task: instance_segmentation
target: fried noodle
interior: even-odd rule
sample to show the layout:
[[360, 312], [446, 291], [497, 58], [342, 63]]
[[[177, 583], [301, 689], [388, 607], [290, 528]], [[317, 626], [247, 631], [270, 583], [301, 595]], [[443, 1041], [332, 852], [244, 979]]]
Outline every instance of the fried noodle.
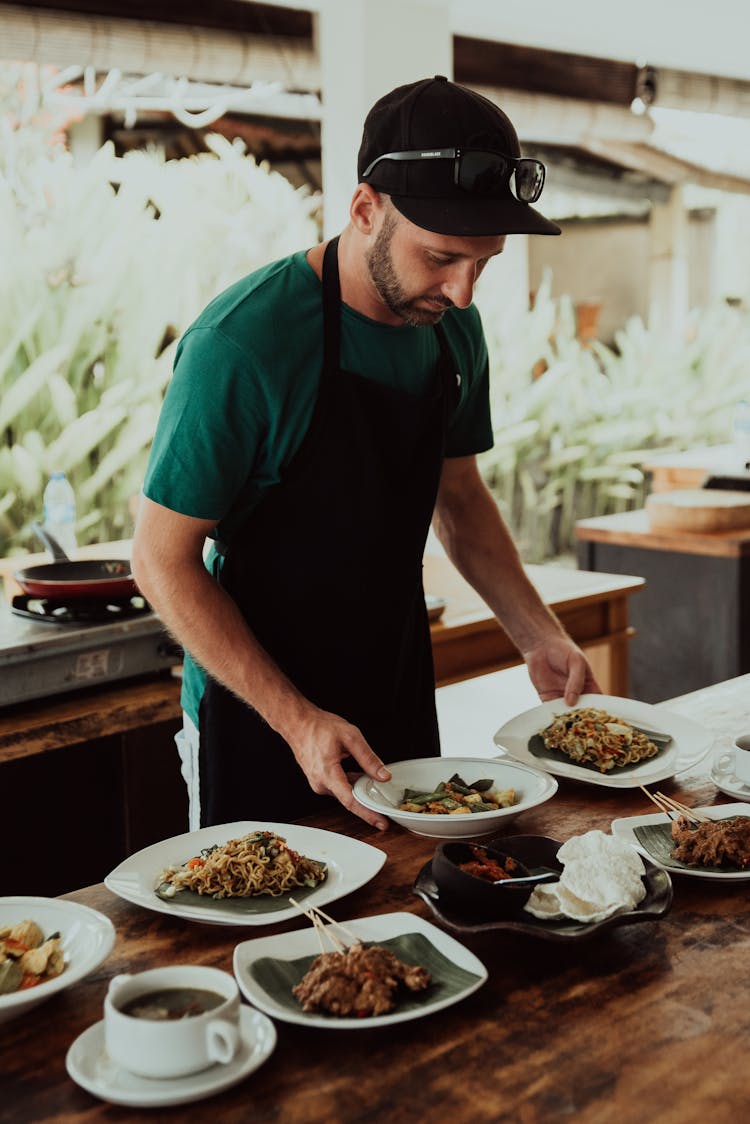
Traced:
[[173, 886], [175, 891], [186, 889], [218, 899], [250, 897], [260, 895], [280, 896], [300, 886], [315, 886], [326, 878], [325, 865], [298, 853], [288, 847], [285, 839], [270, 832], [254, 832], [245, 836], [203, 850], [200, 855], [180, 866], [165, 869], [160, 876], [160, 882]]
[[596, 708], [578, 708], [555, 716], [551, 724], [540, 732], [546, 747], [566, 754], [576, 764], [593, 764], [603, 773], [656, 755], [660, 748], [644, 734], [623, 719]]

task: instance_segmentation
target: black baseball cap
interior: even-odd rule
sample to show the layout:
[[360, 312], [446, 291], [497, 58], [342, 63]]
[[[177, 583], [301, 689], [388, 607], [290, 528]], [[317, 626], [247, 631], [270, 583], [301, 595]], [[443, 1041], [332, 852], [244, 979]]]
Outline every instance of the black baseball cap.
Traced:
[[[520, 141], [510, 120], [492, 101], [439, 75], [398, 87], [378, 100], [367, 115], [358, 157], [358, 179], [389, 195], [395, 207], [414, 224], [429, 231], [452, 235], [475, 236], [519, 233], [536, 234], [559, 234], [561, 229], [513, 193], [510, 172], [491, 181], [489, 187], [483, 187], [481, 177], [475, 177], [469, 190], [459, 182], [457, 158], [435, 158], [436, 153], [453, 149], [468, 153], [501, 154], [512, 159], [509, 168], [518, 168], [514, 160], [521, 157]], [[543, 183], [544, 165], [523, 159], [523, 168], [539, 166]], [[390, 153], [397, 158], [380, 159]]]

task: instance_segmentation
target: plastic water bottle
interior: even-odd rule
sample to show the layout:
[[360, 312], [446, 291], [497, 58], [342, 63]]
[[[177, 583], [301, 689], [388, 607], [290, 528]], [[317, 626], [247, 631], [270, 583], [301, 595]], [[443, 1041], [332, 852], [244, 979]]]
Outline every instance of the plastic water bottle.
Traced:
[[64, 472], [53, 472], [44, 492], [43, 499], [45, 529], [54, 537], [68, 557], [73, 557], [77, 547], [75, 534], [76, 508], [74, 491]]

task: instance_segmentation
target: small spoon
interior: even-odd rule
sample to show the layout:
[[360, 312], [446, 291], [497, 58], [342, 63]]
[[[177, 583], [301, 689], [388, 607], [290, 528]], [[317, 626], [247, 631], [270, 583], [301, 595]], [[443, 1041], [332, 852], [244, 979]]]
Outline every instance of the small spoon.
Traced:
[[532, 883], [543, 883], [558, 880], [560, 876], [560, 872], [550, 870], [516, 878], [510, 878], [493, 881], [491, 884], [496, 886], [511, 885], [522, 885]]

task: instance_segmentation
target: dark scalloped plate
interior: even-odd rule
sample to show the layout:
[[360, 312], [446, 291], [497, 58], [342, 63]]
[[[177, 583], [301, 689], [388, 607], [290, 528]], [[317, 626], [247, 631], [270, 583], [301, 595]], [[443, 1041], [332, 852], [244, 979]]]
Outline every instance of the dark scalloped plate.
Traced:
[[440, 900], [440, 893], [432, 875], [432, 864], [429, 860], [419, 871], [412, 891], [426, 903], [436, 918], [447, 928], [463, 934], [473, 934], [496, 930], [507, 930], [553, 941], [584, 940], [607, 929], [627, 924], [658, 920], [670, 910], [673, 896], [672, 882], [668, 872], [641, 854], [645, 869], [643, 877], [646, 887], [646, 896], [635, 910], [618, 912], [599, 922], [545, 921], [528, 914], [522, 919], [515, 918], [486, 920], [458, 910], [451, 904]]

